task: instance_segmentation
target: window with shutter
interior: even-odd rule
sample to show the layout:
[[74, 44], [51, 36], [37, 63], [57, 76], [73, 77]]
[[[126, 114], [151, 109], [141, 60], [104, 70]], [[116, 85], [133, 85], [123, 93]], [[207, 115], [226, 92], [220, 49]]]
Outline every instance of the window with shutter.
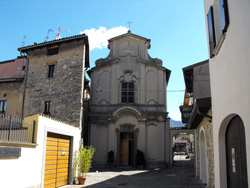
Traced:
[[210, 58], [212, 58], [214, 56], [213, 53], [214, 48], [215, 50], [216, 42], [215, 35], [214, 20], [213, 11], [213, 7], [211, 6], [208, 13], [207, 17], [208, 25], [209, 38], [210, 52]]
[[222, 33], [225, 33], [227, 30], [229, 23], [229, 16], [228, 11], [227, 0], [219, 0], [220, 6], [221, 21]]

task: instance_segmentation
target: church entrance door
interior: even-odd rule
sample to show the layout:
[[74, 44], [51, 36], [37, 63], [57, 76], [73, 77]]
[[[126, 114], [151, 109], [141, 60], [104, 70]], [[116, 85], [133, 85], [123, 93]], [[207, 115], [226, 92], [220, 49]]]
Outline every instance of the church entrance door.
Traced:
[[135, 164], [134, 163], [134, 133], [127, 132], [124, 132], [120, 133], [120, 164], [126, 166]]

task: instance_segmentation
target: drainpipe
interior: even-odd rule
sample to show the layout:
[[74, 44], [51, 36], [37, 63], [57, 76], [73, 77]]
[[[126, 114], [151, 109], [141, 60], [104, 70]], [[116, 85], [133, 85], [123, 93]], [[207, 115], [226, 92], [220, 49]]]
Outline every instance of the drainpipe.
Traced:
[[[28, 74], [29, 64], [29, 60], [27, 56], [24, 58], [27, 60], [26, 63], [25, 75], [24, 82], [24, 88], [23, 97], [22, 108], [22, 112], [21, 117], [23, 120], [24, 116], [23, 118], [24, 114], [24, 106], [25, 100], [26, 90], [27, 82]], [[22, 56], [22, 52], [20, 51], [21, 56]]]

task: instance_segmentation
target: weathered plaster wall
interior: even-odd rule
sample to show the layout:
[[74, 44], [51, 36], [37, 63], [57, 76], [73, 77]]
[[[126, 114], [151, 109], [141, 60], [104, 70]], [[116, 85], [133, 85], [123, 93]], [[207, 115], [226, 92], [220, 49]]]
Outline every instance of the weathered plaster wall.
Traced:
[[209, 63], [205, 63], [207, 64], [200, 65], [196, 67], [194, 67], [193, 73], [194, 77], [193, 84], [193, 89], [194, 99], [198, 99], [202, 98], [211, 97], [210, 84], [209, 66]]
[[[114, 150], [116, 163], [119, 164], [120, 133], [129, 130], [123, 130], [122, 125], [128, 125], [132, 127], [129, 131], [135, 134], [134, 144], [136, 149], [143, 151], [148, 166], [165, 166], [169, 161], [169, 147], [166, 146], [169, 140], [169, 122], [166, 118], [167, 114], [166, 89], [167, 85], [166, 76], [166, 68], [162, 66], [161, 60], [157, 59], [152, 59], [148, 54], [148, 50], [150, 46], [149, 40], [133, 34], [129, 33], [110, 40], [109, 43], [110, 52], [107, 58], [97, 60], [95, 67], [91, 69], [91, 89], [90, 118], [91, 124], [90, 129], [91, 135], [91, 139], [90, 143], [101, 150], [96, 152], [94, 161], [98, 164], [106, 164], [107, 160], [107, 155], [110, 150]], [[134, 103], [122, 103], [121, 98], [122, 82], [130, 82], [134, 83]]]
[[25, 89], [25, 71], [27, 68], [27, 62], [25, 57], [16, 57], [18, 58], [13, 60], [2, 62], [0, 62], [0, 81], [1, 79], [0, 86], [0, 100], [2, 100], [7, 101], [6, 114], [9, 115], [13, 115], [17, 117], [22, 117], [23, 104]]
[[22, 114], [23, 96], [25, 88], [24, 85], [25, 85], [24, 82], [7, 82], [5, 83], [0, 83], [0, 100], [5, 100], [7, 101], [6, 114], [11, 115], [13, 115], [21, 118]]

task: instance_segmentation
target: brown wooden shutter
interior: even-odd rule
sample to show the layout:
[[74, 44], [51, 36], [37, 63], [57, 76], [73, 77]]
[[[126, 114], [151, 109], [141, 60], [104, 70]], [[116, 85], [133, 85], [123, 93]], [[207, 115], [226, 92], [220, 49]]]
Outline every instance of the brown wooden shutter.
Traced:
[[222, 33], [225, 33], [227, 30], [229, 23], [229, 15], [227, 3], [227, 0], [221, 0], [219, 1], [220, 5], [220, 9], [221, 19]]
[[211, 59], [214, 55], [213, 56], [213, 51], [216, 45], [215, 31], [214, 24], [213, 8], [212, 6], [211, 6], [207, 15], [208, 27], [209, 37], [210, 53], [210, 57]]

